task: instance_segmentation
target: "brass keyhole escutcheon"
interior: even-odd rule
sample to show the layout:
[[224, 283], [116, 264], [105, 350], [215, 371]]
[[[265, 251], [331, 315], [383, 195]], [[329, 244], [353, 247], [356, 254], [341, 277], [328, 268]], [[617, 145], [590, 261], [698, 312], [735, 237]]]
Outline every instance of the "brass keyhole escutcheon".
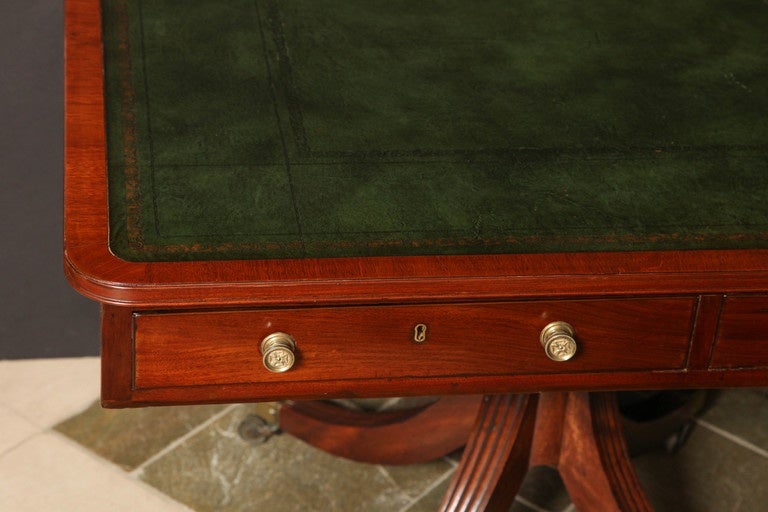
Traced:
[[545, 351], [546, 355], [553, 361], [562, 362], [569, 360], [577, 353], [577, 346], [574, 329], [570, 324], [560, 321], [549, 323], [541, 332], [540, 337], [540, 342]]
[[262, 340], [261, 347], [261, 351], [263, 358], [263, 363], [266, 369], [275, 373], [281, 373], [289, 370], [295, 364], [295, 355], [296, 343], [292, 336], [288, 334], [280, 332], [276, 332], [269, 335]]
[[427, 325], [422, 323], [421, 323], [414, 326], [413, 333], [413, 341], [416, 343], [422, 343], [426, 341], [427, 333]]

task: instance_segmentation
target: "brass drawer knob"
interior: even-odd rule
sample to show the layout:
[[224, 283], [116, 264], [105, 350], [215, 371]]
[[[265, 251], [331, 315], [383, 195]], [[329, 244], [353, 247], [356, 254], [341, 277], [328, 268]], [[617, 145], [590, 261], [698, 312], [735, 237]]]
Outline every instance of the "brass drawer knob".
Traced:
[[292, 336], [288, 334], [280, 332], [276, 332], [269, 335], [262, 340], [261, 345], [261, 352], [263, 356], [263, 363], [266, 369], [272, 372], [279, 373], [289, 370], [295, 364], [295, 355], [296, 343]]
[[570, 359], [577, 353], [577, 344], [574, 335], [574, 329], [570, 324], [560, 321], [549, 323], [542, 331], [540, 337], [540, 342], [547, 356], [554, 361], [562, 362]]

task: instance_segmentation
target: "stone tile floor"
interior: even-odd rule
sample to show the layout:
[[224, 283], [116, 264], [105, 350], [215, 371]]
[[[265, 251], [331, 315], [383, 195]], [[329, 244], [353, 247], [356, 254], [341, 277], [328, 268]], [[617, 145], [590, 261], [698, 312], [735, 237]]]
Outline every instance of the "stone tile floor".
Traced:
[[[327, 455], [287, 435], [279, 435], [260, 445], [245, 441], [236, 432], [243, 418], [255, 412], [268, 418], [275, 408], [270, 404], [244, 404], [103, 411], [97, 404], [99, 363], [95, 358], [0, 362], [0, 511], [29, 512], [148, 511], [156, 512], [315, 511], [390, 511], [415, 512], [436, 510], [458, 461], [458, 453], [426, 464], [407, 466], [385, 466], [354, 463]], [[672, 455], [661, 449], [634, 456], [636, 468], [654, 507], [660, 512], [768, 511], [768, 398], [764, 390], [722, 390], [714, 394], [711, 405], [697, 420], [684, 446]], [[537, 468], [529, 474], [513, 512], [564, 512], [574, 510], [555, 472], [547, 468]]]

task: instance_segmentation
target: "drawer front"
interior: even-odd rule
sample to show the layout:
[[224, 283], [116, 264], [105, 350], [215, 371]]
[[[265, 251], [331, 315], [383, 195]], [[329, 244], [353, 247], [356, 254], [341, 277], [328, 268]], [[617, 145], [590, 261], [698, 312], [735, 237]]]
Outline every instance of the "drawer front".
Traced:
[[[134, 319], [135, 389], [188, 386], [288, 382], [315, 382], [360, 379], [397, 379], [415, 377], [471, 376], [645, 370], [671, 370], [684, 368], [687, 359], [694, 299], [600, 300], [505, 303], [352, 307], [135, 314]], [[556, 362], [547, 358], [538, 338], [543, 327], [554, 321], [566, 321], [574, 327], [579, 352], [568, 362]], [[296, 341], [296, 363], [285, 373], [272, 373], [264, 367], [260, 350], [261, 339], [274, 332], [288, 332]], [[417, 332], [424, 337], [422, 342], [413, 340]]]
[[721, 315], [716, 342], [710, 365], [713, 368], [755, 368], [768, 367], [768, 296], [739, 296], [727, 298]]

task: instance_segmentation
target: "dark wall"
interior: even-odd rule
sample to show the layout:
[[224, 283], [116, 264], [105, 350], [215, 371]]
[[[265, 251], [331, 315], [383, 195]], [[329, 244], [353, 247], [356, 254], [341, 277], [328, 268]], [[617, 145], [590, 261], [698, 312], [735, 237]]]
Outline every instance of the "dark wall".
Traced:
[[63, 0], [1, 0], [0, 8], [0, 301], [0, 359], [98, 355], [98, 306], [72, 291], [63, 276], [62, 249], [63, 106]]

